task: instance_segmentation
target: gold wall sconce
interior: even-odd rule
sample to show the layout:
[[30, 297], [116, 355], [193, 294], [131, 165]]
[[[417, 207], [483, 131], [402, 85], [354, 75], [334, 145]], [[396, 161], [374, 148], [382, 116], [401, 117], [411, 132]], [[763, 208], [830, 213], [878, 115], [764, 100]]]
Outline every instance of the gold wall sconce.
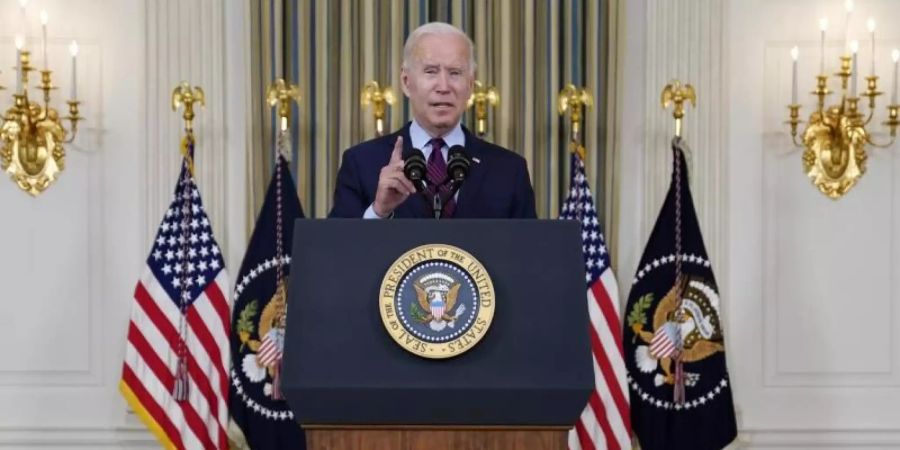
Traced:
[[[40, 83], [35, 87], [44, 93], [42, 97], [32, 98], [29, 94], [29, 73], [37, 69], [32, 64], [31, 52], [27, 48], [25, 34], [18, 34], [15, 39], [16, 47], [16, 86], [11, 105], [2, 116], [0, 128], [0, 169], [5, 170], [20, 189], [36, 197], [56, 181], [59, 174], [65, 167], [65, 144], [73, 142], [77, 132], [78, 122], [84, 119], [79, 114], [76, 84], [76, 60], [79, 46], [73, 40], [70, 46], [71, 60], [71, 83], [70, 100], [66, 101], [68, 105], [68, 116], [62, 118], [58, 111], [50, 105], [51, 91], [58, 89], [52, 83], [47, 54], [47, 12], [41, 11], [43, 67], [40, 71]], [[70, 125], [68, 131], [63, 124], [63, 120], [68, 120]]]
[[[872, 137], [872, 122], [876, 108], [876, 97], [882, 95], [877, 86], [878, 77], [875, 73], [875, 22], [870, 17], [867, 26], [871, 39], [871, 73], [866, 78], [866, 90], [858, 94], [857, 87], [859, 42], [849, 40], [849, 24], [854, 2], [848, 0], [845, 4], [847, 11], [847, 28], [845, 32], [845, 52], [840, 58], [840, 70], [833, 75], [840, 78], [841, 98], [837, 103], [826, 105], [826, 98], [834, 92], [829, 87], [829, 78], [825, 66], [825, 37], [828, 26], [827, 18], [820, 19], [820, 62], [819, 73], [816, 77], [816, 88], [810, 93], [817, 98], [817, 107], [810, 115], [798, 142], [797, 135], [801, 106], [798, 102], [798, 81], [797, 70], [799, 51], [795, 46], [791, 51], [792, 61], [792, 98], [789, 106], [789, 118], [785, 123], [790, 125], [792, 141], [795, 146], [804, 149], [802, 157], [803, 170], [820, 192], [835, 200], [845, 195], [858, 181], [866, 171], [867, 154], [866, 145], [882, 148], [892, 146], [896, 136], [896, 129], [900, 122], [898, 118], [897, 75], [900, 52], [893, 50], [894, 74], [893, 91], [890, 103], [887, 107], [887, 120], [883, 122], [890, 134], [890, 142], [878, 144]], [[859, 104], [862, 97], [868, 97], [868, 112], [862, 113]]]

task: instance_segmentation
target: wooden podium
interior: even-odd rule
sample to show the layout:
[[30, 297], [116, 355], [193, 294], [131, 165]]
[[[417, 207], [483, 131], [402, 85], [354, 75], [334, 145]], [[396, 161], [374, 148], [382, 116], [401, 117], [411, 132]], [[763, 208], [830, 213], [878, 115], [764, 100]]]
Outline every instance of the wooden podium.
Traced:
[[[406, 220], [374, 221], [348, 220], [298, 220], [295, 224], [282, 378], [282, 388], [296, 419], [305, 428], [308, 450], [565, 450], [568, 432], [584, 409], [594, 383], [579, 222], [568, 221], [514, 220]], [[428, 359], [412, 354], [393, 341], [382, 322], [379, 302], [380, 286], [389, 268], [404, 252], [428, 244], [457, 246], [481, 262], [493, 281], [495, 305], [493, 321], [480, 342], [461, 355], [445, 359]]]
[[448, 427], [434, 428], [417, 426], [403, 427], [306, 427], [307, 450], [508, 450], [565, 450], [567, 446], [567, 430], [556, 428], [501, 428], [481, 427], [459, 428]]

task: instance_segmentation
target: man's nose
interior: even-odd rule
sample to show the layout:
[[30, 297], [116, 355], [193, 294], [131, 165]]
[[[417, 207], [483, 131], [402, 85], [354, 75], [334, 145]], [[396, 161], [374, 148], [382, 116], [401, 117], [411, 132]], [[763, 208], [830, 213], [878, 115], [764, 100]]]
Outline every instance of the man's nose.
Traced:
[[449, 92], [449, 85], [450, 87], [448, 75], [446, 71], [440, 71], [437, 82], [436, 86], [436, 90], [440, 93], [445, 93]]

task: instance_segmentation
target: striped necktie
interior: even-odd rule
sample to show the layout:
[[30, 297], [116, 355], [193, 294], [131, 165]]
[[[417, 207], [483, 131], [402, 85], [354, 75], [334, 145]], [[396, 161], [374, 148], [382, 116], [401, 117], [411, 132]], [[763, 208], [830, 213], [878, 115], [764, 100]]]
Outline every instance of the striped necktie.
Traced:
[[[447, 166], [443, 156], [442, 149], [445, 144], [444, 140], [440, 138], [435, 138], [428, 142], [431, 146], [431, 153], [427, 162], [427, 178], [432, 185], [428, 190], [433, 196], [435, 193], [435, 186], [444, 182], [447, 177]], [[448, 183], [440, 186], [439, 191], [443, 202], [442, 217], [447, 218], [451, 218], [454, 214], [456, 205], [454, 198], [450, 196], [450, 185]]]

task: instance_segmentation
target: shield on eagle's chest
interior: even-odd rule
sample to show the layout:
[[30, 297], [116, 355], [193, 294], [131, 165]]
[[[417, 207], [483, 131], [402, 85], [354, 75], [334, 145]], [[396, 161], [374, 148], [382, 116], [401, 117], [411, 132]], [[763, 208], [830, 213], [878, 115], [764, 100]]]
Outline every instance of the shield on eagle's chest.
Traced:
[[444, 314], [445, 310], [445, 302], [442, 297], [440, 293], [435, 292], [430, 303], [430, 311], [432, 315], [436, 321], [440, 321]]

